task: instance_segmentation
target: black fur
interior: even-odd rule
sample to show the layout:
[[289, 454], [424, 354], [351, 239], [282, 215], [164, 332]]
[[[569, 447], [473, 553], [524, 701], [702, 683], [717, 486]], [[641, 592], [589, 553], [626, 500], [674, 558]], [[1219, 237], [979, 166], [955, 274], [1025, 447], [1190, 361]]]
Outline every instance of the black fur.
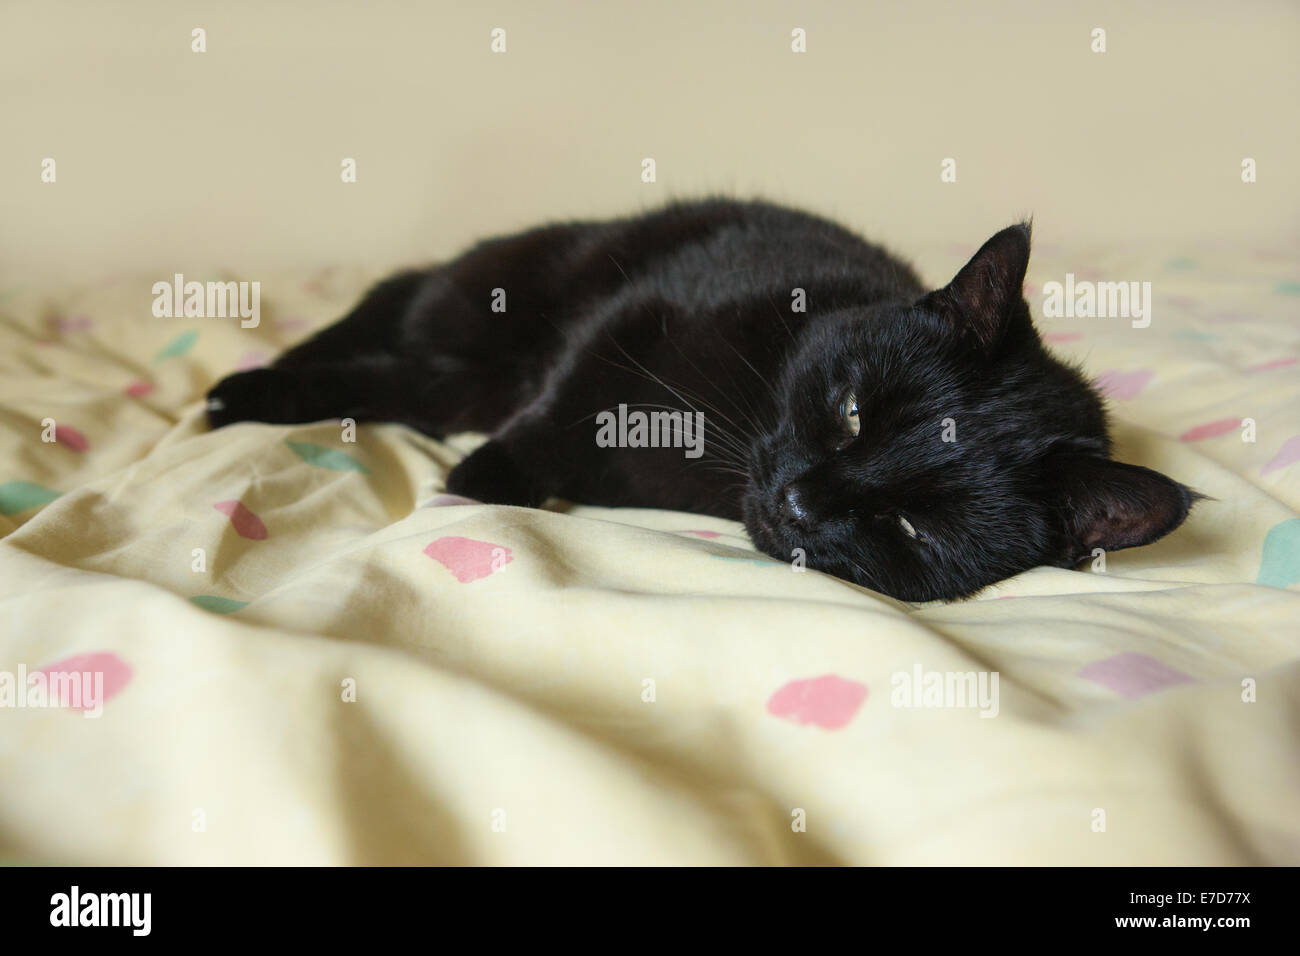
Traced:
[[[958, 597], [1038, 564], [1071, 566], [1092, 552], [1146, 544], [1174, 530], [1185, 518], [1195, 493], [1154, 471], [1111, 461], [1103, 405], [1082, 376], [1043, 349], [1021, 291], [1031, 243], [1028, 225], [1013, 226], [992, 237], [946, 288], [927, 294], [910, 267], [830, 221], [768, 204], [714, 200], [677, 204], [652, 214], [612, 221], [557, 224], [481, 243], [447, 265], [395, 275], [373, 289], [349, 315], [263, 369], [232, 374], [212, 389], [209, 416], [214, 428], [240, 419], [285, 423], [344, 418], [402, 422], [435, 437], [473, 429], [493, 436], [449, 473], [447, 490], [486, 502], [538, 506], [551, 496], [600, 505], [668, 508], [743, 520], [757, 547], [786, 561], [800, 548], [808, 565], [909, 601]], [[601, 448], [596, 444], [596, 413], [622, 404], [645, 410], [699, 410], [705, 415], [705, 455], [692, 461], [678, 448]], [[840, 407], [849, 391], [858, 397], [860, 432], [853, 438]], [[807, 312], [791, 311], [795, 288], [806, 293]], [[491, 310], [496, 289], [505, 290], [505, 313]]]

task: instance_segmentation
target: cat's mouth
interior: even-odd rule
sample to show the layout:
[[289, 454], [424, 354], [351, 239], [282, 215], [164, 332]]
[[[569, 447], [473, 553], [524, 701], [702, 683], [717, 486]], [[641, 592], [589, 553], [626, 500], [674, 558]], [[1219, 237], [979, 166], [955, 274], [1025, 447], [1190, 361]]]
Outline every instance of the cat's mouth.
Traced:
[[782, 560], [788, 560], [786, 544], [795, 538], [793, 530], [787, 527], [774, 507], [768, 503], [767, 499], [757, 494], [751, 494], [745, 499], [743, 507], [743, 522], [756, 548]]
[[761, 517], [756, 517], [746, 523], [754, 525], [763, 535], [771, 535], [773, 531], [771, 524]]

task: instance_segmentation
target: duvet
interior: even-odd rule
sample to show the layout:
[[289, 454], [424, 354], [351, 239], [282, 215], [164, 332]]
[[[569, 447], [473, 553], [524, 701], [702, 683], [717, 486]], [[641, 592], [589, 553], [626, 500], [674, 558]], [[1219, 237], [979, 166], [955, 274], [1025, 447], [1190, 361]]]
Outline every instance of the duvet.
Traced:
[[[438, 443], [400, 426], [242, 424], [209, 433], [200, 415], [202, 393], [225, 372], [258, 365], [340, 314], [375, 276], [340, 268], [261, 281], [258, 322], [155, 313], [151, 288], [171, 276], [123, 276], [55, 288], [0, 275], [0, 860], [12, 863], [253, 864], [954, 864], [1300, 864], [1300, 292], [1296, 249], [1067, 249], [1037, 244], [1027, 292], [1050, 346], [1082, 365], [1108, 395], [1120, 459], [1166, 471], [1207, 495], [1181, 531], [1150, 547], [1102, 556], [1075, 570], [1037, 568], [958, 603], [910, 606], [755, 552], [738, 524], [686, 514], [553, 504], [545, 510], [489, 507], [442, 493], [442, 478], [477, 438]], [[1061, 308], [1051, 300], [1068, 280], [1073, 288], [1104, 275], [1149, 279], [1143, 321]], [[930, 280], [973, 251], [932, 247], [919, 260]]]

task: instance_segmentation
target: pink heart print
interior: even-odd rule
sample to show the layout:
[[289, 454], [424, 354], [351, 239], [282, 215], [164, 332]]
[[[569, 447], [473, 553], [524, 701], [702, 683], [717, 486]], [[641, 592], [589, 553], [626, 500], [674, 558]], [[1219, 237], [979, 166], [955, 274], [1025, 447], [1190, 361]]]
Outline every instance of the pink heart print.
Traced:
[[830, 730], [839, 729], [849, 724], [869, 694], [867, 686], [858, 682], [827, 674], [816, 678], [790, 681], [780, 688], [767, 701], [767, 710], [770, 714], [804, 724], [811, 724]]
[[1241, 425], [1242, 419], [1238, 417], [1228, 417], [1209, 422], [1193, 427], [1180, 436], [1180, 440], [1184, 442], [1193, 442], [1215, 437], [1234, 431]]
[[1079, 676], [1105, 687], [1126, 698], [1132, 699], [1166, 688], [1195, 682], [1193, 678], [1170, 667], [1161, 661], [1144, 654], [1129, 652], [1112, 656], [1086, 665], [1078, 671]]
[[1103, 372], [1093, 383], [1106, 396], [1117, 399], [1130, 399], [1136, 397], [1154, 377], [1154, 371], [1144, 370], [1121, 371], [1113, 370]]
[[213, 507], [217, 510], [229, 516], [231, 524], [240, 536], [252, 540], [261, 540], [268, 537], [268, 530], [260, 518], [237, 500], [229, 500], [216, 503]]
[[502, 569], [514, 559], [510, 548], [495, 543], [457, 536], [437, 538], [424, 549], [424, 553], [449, 569], [460, 583], [469, 583], [486, 577]]
[[89, 445], [87, 438], [78, 429], [65, 425], [56, 425], [54, 432], [56, 442], [75, 452], [81, 453], [86, 451]]
[[1274, 456], [1262, 468], [1260, 474], [1264, 475], [1286, 467], [1300, 460], [1300, 434], [1288, 439]]
[[[113, 652], [93, 652], [73, 656], [41, 668], [37, 671], [48, 676], [58, 673], [68, 674], [103, 673], [102, 692], [104, 698], [96, 703], [100, 705], [118, 694], [129, 682], [132, 676], [132, 669]], [[61, 705], [78, 710], [92, 709], [84, 699], [81, 706], [73, 706], [70, 699], [62, 699]], [[64, 690], [69, 690], [65, 683]]]

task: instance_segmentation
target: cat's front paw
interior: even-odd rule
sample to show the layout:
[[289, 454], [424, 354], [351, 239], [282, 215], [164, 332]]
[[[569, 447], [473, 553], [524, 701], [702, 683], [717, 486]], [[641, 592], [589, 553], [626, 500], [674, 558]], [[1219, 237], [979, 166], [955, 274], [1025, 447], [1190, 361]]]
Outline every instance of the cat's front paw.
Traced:
[[447, 478], [446, 491], [451, 494], [458, 495], [485, 503], [538, 507], [544, 502], [546, 496], [515, 462], [504, 446], [494, 441], [489, 441], [473, 452], [452, 469]]
[[215, 428], [241, 421], [256, 421], [281, 424], [299, 422], [298, 390], [292, 376], [273, 368], [258, 368], [231, 374], [220, 381], [208, 392], [206, 411], [209, 426]]

